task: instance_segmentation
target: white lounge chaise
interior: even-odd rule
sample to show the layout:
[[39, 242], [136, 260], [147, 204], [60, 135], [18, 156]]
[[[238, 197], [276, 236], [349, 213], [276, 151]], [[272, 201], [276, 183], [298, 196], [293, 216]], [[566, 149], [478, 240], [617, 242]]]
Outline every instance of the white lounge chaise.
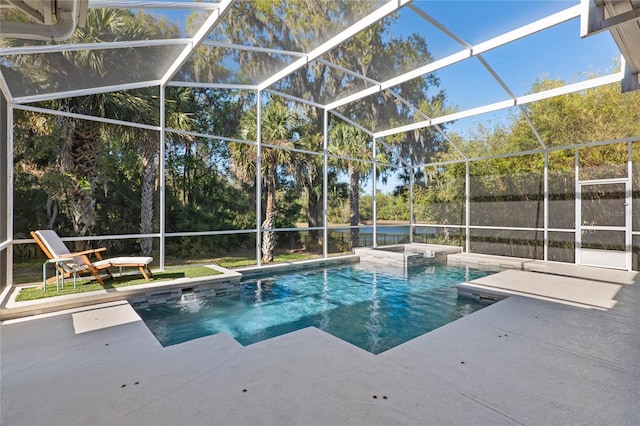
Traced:
[[78, 275], [89, 274], [93, 275], [100, 284], [104, 286], [103, 280], [101, 276], [101, 272], [105, 273], [107, 278], [114, 278], [109, 268], [113, 266], [120, 267], [138, 267], [138, 268], [147, 281], [153, 276], [149, 266], [153, 259], [152, 257], [141, 256], [127, 257], [117, 257], [109, 259], [103, 259], [101, 253], [107, 250], [104, 247], [95, 249], [91, 249], [78, 252], [71, 252], [60, 238], [54, 230], [39, 230], [31, 232], [31, 235], [49, 259], [66, 258], [73, 258], [75, 262], [55, 262], [58, 268], [65, 278], [73, 275], [74, 271]]

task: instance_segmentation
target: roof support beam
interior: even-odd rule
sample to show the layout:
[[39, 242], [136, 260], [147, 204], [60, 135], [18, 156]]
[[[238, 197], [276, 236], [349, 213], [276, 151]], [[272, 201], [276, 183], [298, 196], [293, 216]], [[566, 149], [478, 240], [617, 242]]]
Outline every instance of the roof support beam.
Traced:
[[638, 90], [640, 90], [640, 73], [633, 71], [626, 62], [623, 56], [621, 65], [624, 71], [624, 76], [622, 80], [622, 93]]
[[590, 89], [609, 84], [618, 83], [623, 79], [623, 72], [616, 72], [618, 73], [611, 74], [564, 86], [540, 92], [522, 96], [517, 99], [517, 105], [525, 104], [537, 101], [584, 90]]
[[585, 37], [608, 30], [616, 43], [624, 59], [622, 66], [625, 73], [621, 89], [623, 93], [640, 89], [640, 55], [638, 51], [638, 44], [640, 40], [640, 4], [637, 0], [617, 1], [593, 0], [581, 0], [582, 13], [581, 20], [581, 36]]
[[354, 121], [339, 113], [335, 111], [329, 111], [329, 113], [351, 125], [372, 137], [374, 136], [374, 133], [368, 129], [362, 126]]
[[[401, 102], [414, 110], [416, 114], [422, 117], [427, 120], [431, 120], [431, 117], [430, 117], [418, 108], [412, 105], [405, 99], [397, 94], [392, 90], [388, 91]], [[444, 131], [440, 125], [437, 124], [433, 126], [438, 133], [462, 156], [466, 158], [465, 154], [461, 150], [451, 139]]]
[[640, 6], [636, 6], [630, 1], [627, 3], [632, 7], [628, 11], [611, 16], [608, 18], [605, 17], [605, 2], [601, 0], [596, 3], [592, 0], [581, 0], [582, 15], [581, 18], [581, 36], [584, 37], [599, 33], [607, 30], [611, 30], [627, 22], [640, 18]]
[[275, 54], [280, 55], [300, 57], [304, 57], [305, 53], [298, 52], [294, 51], [284, 50], [254, 46], [249, 46], [237, 44], [228, 43], [216, 41], [205, 41], [201, 44], [208, 46], [220, 48], [263, 53]]
[[581, 11], [580, 4], [564, 10], [509, 32], [476, 45], [473, 49], [474, 55], [480, 54], [520, 39], [537, 33], [568, 21], [580, 17]]
[[[495, 71], [484, 59], [481, 55], [478, 55], [477, 58], [482, 64], [485, 68], [493, 77], [505, 91], [511, 99], [516, 100], [516, 96], [515, 95], [501, 78]], [[547, 147], [546, 146], [539, 133], [530, 118], [526, 110], [523, 105], [518, 105], [519, 110], [520, 108], [521, 113], [530, 127], [536, 138], [543, 149]]]
[[153, 80], [151, 81], [147, 81], [127, 84], [108, 86], [95, 87], [78, 90], [67, 91], [63, 92], [48, 93], [37, 95], [33, 95], [13, 98], [13, 104], [22, 104], [42, 101], [92, 95], [95, 94], [137, 89], [151, 87], [160, 85], [159, 80]]
[[156, 131], [160, 131], [162, 127], [126, 121], [87, 115], [85, 114], [73, 113], [65, 111], [55, 110], [25, 105], [13, 105], [14, 109], [51, 115], [67, 117], [77, 119], [104, 123], [122, 126], [138, 128]]
[[195, 2], [173, 1], [137, 1], [131, 0], [121, 1], [111, 0], [107, 1], [93, 0], [89, 0], [89, 8], [108, 8], [131, 9], [170, 9], [193, 10], [215, 10], [221, 7], [221, 3]]
[[287, 99], [296, 102], [321, 109], [324, 109], [324, 105], [314, 102], [279, 91], [269, 89], [263, 91], [269, 94]]
[[183, 45], [188, 43], [190, 39], [163, 39], [161, 40], [134, 40], [111, 42], [81, 43], [71, 44], [40, 45], [34, 46], [25, 46], [4, 48], [0, 49], [0, 52], [3, 56], [14, 55], [40, 54], [83, 51], [96, 50], [121, 49], [128, 49], [142, 47], [157, 47]]
[[197, 49], [200, 44], [202, 44], [213, 28], [225, 15], [232, 5], [235, 0], [222, 0], [219, 5], [218, 9], [213, 11], [194, 36], [191, 41], [180, 54], [161, 79], [161, 84], [163, 88], [170, 79], [174, 76], [191, 55], [195, 49]]
[[[378, 92], [421, 76], [438, 70], [466, 59], [494, 49], [560, 24], [580, 16], [581, 8], [579, 4], [539, 20], [476, 45], [470, 49], [468, 48], [427, 65], [417, 68], [411, 71], [381, 83]], [[327, 109], [333, 109], [373, 94], [371, 88], [356, 93], [350, 96], [327, 105]]]
[[12, 95], [8, 85], [7, 84], [3, 74], [0, 71], [0, 90], [4, 95], [7, 102], [7, 103], [12, 104], [13, 102]]
[[257, 90], [257, 86], [253, 85], [234, 84], [226, 83], [215, 83], [193, 82], [175, 80], [167, 83], [166, 86], [171, 87], [185, 87], [205, 89], [212, 89], [235, 90], [249, 90], [253, 91]]
[[[413, 4], [408, 6], [411, 9], [424, 19], [436, 27], [441, 31], [464, 47], [473, 52], [473, 46], [465, 41], [432, 17]], [[516, 96], [502, 79], [495, 71], [485, 60], [481, 55], [477, 55], [476, 57], [484, 67], [492, 76], [509, 96], [511, 98], [515, 100]], [[545, 145], [537, 130], [531, 121], [526, 110], [525, 110], [523, 106], [519, 106], [522, 113], [543, 149]], [[436, 128], [447, 141], [465, 158], [467, 157], [462, 152], [444, 132], [440, 126], [436, 124]]]
[[357, 22], [311, 51], [282, 70], [263, 81], [259, 86], [261, 90], [269, 88], [270, 86], [311, 62], [325, 53], [329, 51], [358, 33], [374, 24], [388, 15], [399, 9], [412, 0], [391, 0], [374, 12]]
[[623, 76], [622, 72], [608, 75], [544, 91], [522, 96], [515, 99], [511, 99], [487, 105], [477, 108], [470, 109], [423, 121], [375, 133], [376, 138], [392, 135], [444, 123], [485, 113], [522, 105], [558, 96], [620, 82]]

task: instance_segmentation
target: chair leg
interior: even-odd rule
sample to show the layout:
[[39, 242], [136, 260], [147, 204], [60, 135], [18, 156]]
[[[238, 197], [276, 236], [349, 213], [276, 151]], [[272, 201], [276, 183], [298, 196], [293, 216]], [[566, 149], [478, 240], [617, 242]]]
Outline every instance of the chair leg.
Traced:
[[140, 271], [146, 280], [148, 281], [150, 280], [150, 276], [152, 275], [150, 270], [148, 270], [148, 266], [146, 265], [139, 265], [138, 267]]
[[38, 285], [37, 289], [42, 289], [46, 286], [44, 285], [49, 285], [55, 283], [56, 281], [56, 277], [55, 275], [46, 279], [46, 282], [43, 283]]
[[[54, 275], [46, 279], [46, 282], [38, 286], [37, 288], [40, 289], [44, 288], [47, 284], [48, 285], [58, 282], [58, 278]], [[71, 273], [66, 272], [62, 267], [58, 266], [55, 268], [63, 279], [66, 278], [73, 276], [73, 274]]]
[[93, 268], [92, 273], [93, 275], [99, 283], [100, 285], [104, 287], [104, 282], [100, 276], [99, 271], [98, 271], [94, 269]]
[[106, 268], [105, 270], [107, 274], [107, 277], [111, 279], [113, 281], [115, 281], [115, 279], [112, 273], [111, 273], [109, 268]]

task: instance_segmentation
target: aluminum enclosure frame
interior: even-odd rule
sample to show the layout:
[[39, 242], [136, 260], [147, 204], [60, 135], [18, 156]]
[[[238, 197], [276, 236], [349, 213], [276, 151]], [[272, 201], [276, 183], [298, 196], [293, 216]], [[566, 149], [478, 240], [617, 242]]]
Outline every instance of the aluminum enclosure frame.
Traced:
[[[173, 81], [174, 76], [192, 53], [202, 44], [207, 44], [206, 38], [234, 4], [234, 0], [224, 0], [219, 3], [90, 1], [89, 8], [115, 7], [144, 9], [153, 4], [153, 8], [180, 8], [213, 12], [193, 37], [182, 39], [101, 43], [94, 46], [80, 45], [58, 45], [0, 49], [0, 56], [5, 56], [90, 49], [126, 49], [149, 46], [185, 45], [182, 51], [160, 79], [78, 90], [14, 97], [4, 77], [0, 72], [0, 118], [2, 122], [0, 144], [0, 161], [7, 170], [0, 175], [0, 194], [3, 206], [0, 217], [0, 292], [12, 286], [13, 246], [29, 240], [13, 240], [13, 109], [19, 109], [61, 115], [157, 131], [160, 136], [160, 206], [165, 204], [164, 146], [166, 133], [173, 130], [166, 127], [164, 112], [165, 88], [174, 86], [239, 88], [256, 91], [258, 100], [263, 92], [286, 97], [323, 109], [323, 153], [311, 153], [323, 156], [324, 184], [324, 225], [322, 229], [325, 242], [330, 228], [327, 224], [327, 177], [329, 153], [328, 148], [328, 123], [330, 115], [349, 122], [361, 128], [372, 137], [371, 163], [375, 174], [377, 142], [388, 136], [431, 127], [439, 130], [446, 139], [446, 134], [438, 126], [452, 121], [515, 107], [524, 112], [523, 106], [537, 101], [620, 82], [624, 91], [640, 89], [638, 70], [640, 46], [633, 44], [629, 46], [625, 40], [635, 40], [636, 35], [622, 32], [628, 22], [638, 20], [638, 10], [634, 8], [617, 16], [608, 17], [605, 12], [611, 2], [599, 0], [582, 0], [582, 4], [574, 6], [519, 28], [476, 44], [470, 44], [439, 23], [410, 0], [391, 0], [309, 52], [288, 52], [299, 57], [294, 62], [255, 85], [228, 85]], [[272, 88], [273, 84], [310, 63], [356, 34], [404, 7], [408, 7], [461, 45], [462, 49], [426, 65], [384, 81], [377, 82], [371, 87], [326, 104], [322, 104], [282, 93]], [[607, 75], [533, 94], [517, 96], [483, 58], [482, 54], [574, 19], [581, 19], [583, 36], [606, 30], [610, 31], [620, 48], [623, 57], [620, 71]], [[421, 121], [387, 130], [375, 131], [364, 128], [340, 114], [338, 108], [392, 88], [420, 76], [441, 70], [470, 58], [477, 58], [505, 91], [505, 100], [466, 109], [434, 118], [423, 116]], [[161, 99], [160, 126], [151, 126], [109, 119], [42, 110], [29, 105], [34, 102], [100, 93], [149, 87], [158, 88]], [[160, 233], [134, 236], [160, 238], [160, 268], [165, 269], [165, 238], [176, 236], [256, 233], [257, 262], [260, 263], [261, 208], [259, 195], [256, 209], [257, 219], [255, 230], [167, 233], [165, 209], [160, 209]], [[547, 169], [545, 166], [545, 225], [541, 230], [548, 245]], [[467, 192], [470, 162], [499, 157], [466, 158], [449, 138], [449, 143], [461, 154], [466, 165]], [[538, 138], [540, 149], [532, 152], [543, 152], [548, 165], [548, 151], [570, 148], [547, 148], [533, 125], [529, 123]], [[466, 231], [468, 248], [470, 230], [474, 228], [469, 222], [469, 195], [466, 191]], [[373, 180], [374, 242], [376, 231], [376, 181], [375, 176]], [[92, 236], [95, 240], [106, 239], [131, 238], [131, 235]], [[413, 222], [413, 203], [410, 203], [411, 214], [410, 227], [418, 226]], [[263, 146], [259, 131], [256, 145], [260, 151]], [[260, 194], [259, 171], [256, 180], [258, 195]], [[219, 46], [234, 48], [231, 44], [218, 43]], [[588, 25], [598, 25], [597, 30], [589, 29]], [[607, 141], [587, 145], [622, 142]], [[411, 169], [407, 163], [397, 168]], [[251, 50], [251, 46], [234, 46]], [[325, 245], [323, 255], [327, 257], [328, 253]], [[629, 147], [636, 138], [630, 138]], [[257, 117], [260, 123], [260, 106]], [[400, 102], [407, 101], [399, 97]]]

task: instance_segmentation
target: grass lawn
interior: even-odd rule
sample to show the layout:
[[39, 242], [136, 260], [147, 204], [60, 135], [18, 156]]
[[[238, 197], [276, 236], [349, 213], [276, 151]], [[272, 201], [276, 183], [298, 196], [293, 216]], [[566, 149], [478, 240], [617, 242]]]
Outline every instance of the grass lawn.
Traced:
[[[201, 257], [188, 259], [186, 258], [166, 258], [165, 265], [172, 268], [184, 268], [213, 263], [225, 268], [229, 269], [247, 266], [253, 266], [257, 264], [255, 257], [255, 250], [237, 250], [221, 257]], [[39, 258], [36, 260], [24, 260], [14, 263], [13, 272], [13, 282], [16, 284], [21, 284], [41, 282], [42, 278], [42, 263], [45, 258]], [[321, 254], [305, 252], [277, 251], [274, 257], [274, 263], [289, 262], [314, 259], [322, 257]], [[51, 275], [51, 268], [49, 272]]]
[[[215, 263], [225, 268], [235, 268], [247, 266], [253, 266], [257, 264], [256, 260], [253, 258], [248, 258], [236, 256], [228, 256], [214, 259]], [[309, 253], [284, 252], [274, 254], [274, 263], [280, 263], [307, 260], [322, 257], [319, 255], [310, 255]]]
[[97, 281], [83, 278], [77, 280], [77, 288], [74, 289], [72, 278], [66, 278], [64, 288], [57, 292], [55, 283], [47, 285], [46, 291], [41, 288], [33, 287], [22, 288], [16, 298], [16, 301], [25, 301], [70, 294], [82, 293], [111, 288], [119, 288], [128, 286], [172, 280], [185, 277], [189, 278], [193, 278], [216, 275], [222, 273], [213, 269], [201, 266], [192, 266], [173, 269], [162, 272], [155, 272], [150, 281], [146, 281], [140, 274], [133, 275], [115, 276], [115, 280], [104, 279], [105, 287], [101, 286]]

